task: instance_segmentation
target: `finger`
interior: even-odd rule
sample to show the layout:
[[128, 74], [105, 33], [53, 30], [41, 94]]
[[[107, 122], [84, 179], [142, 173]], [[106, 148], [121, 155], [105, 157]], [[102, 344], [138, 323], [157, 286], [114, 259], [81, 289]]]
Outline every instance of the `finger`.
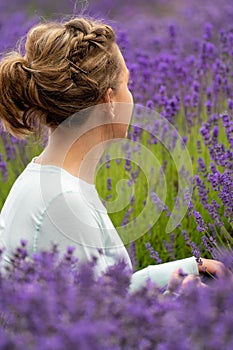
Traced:
[[200, 277], [195, 275], [187, 275], [189, 276], [185, 277], [183, 281], [181, 286], [181, 290], [184, 290], [188, 288], [186, 287], [192, 286], [190, 285], [197, 287], [207, 287], [207, 285], [202, 282]]
[[188, 274], [185, 274], [181, 268], [176, 268], [178, 269], [175, 269], [170, 278], [168, 282], [167, 290], [173, 291], [177, 290], [180, 286], [183, 280], [187, 275]]

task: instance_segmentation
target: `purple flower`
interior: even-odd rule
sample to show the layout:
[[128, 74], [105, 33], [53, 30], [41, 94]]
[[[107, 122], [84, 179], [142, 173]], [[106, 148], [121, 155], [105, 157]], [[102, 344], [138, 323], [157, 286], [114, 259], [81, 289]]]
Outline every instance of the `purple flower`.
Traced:
[[212, 100], [212, 96], [213, 90], [212, 92], [212, 87], [208, 86], [206, 90], [206, 92], [207, 100], [211, 101]]
[[205, 102], [206, 110], [207, 115], [211, 115], [212, 111], [212, 104], [211, 100], [207, 100], [206, 104]]
[[110, 167], [110, 160], [111, 162], [110, 156], [108, 153], [106, 156], [106, 162], [105, 166], [108, 170]]
[[156, 264], [161, 264], [162, 262], [162, 261], [159, 256], [159, 253], [153, 249], [153, 248], [149, 242], [148, 241], [145, 245], [147, 250], [150, 254], [150, 258], [156, 261], [158, 263]]
[[186, 146], [187, 145], [188, 137], [186, 136], [182, 136], [182, 146]]
[[200, 232], [202, 232], [206, 231], [206, 227], [203, 219], [202, 218], [202, 217], [199, 212], [198, 212], [195, 210], [193, 210], [193, 214], [196, 220], [198, 227], [197, 225], [197, 230]]
[[7, 181], [8, 177], [8, 174], [7, 163], [3, 161], [3, 155], [0, 154], [0, 171], [2, 175], [2, 179], [3, 181]]
[[112, 187], [112, 179], [111, 178], [107, 178], [107, 190], [110, 191], [111, 191]]
[[204, 32], [203, 36], [204, 40], [209, 41], [210, 41], [212, 37], [213, 27], [211, 23], [206, 23], [204, 28]]
[[130, 208], [127, 210], [126, 211], [122, 221], [122, 224], [120, 225], [125, 226], [130, 222], [131, 213], [132, 215], [133, 210], [134, 209]]
[[220, 206], [215, 200], [212, 200], [212, 203], [208, 205], [208, 211], [211, 217], [214, 221], [216, 225], [219, 224], [217, 225], [223, 226], [223, 222], [222, 224], [220, 216], [219, 214], [219, 210]]
[[219, 129], [217, 125], [215, 125], [213, 129], [212, 136], [212, 144], [216, 144], [218, 141], [218, 139]]
[[131, 171], [132, 169], [132, 165], [131, 160], [127, 159], [126, 159], [125, 163], [124, 168], [126, 171]]
[[[207, 169], [206, 165], [203, 159], [199, 157], [198, 159], [198, 163], [199, 167], [198, 168], [198, 172], [203, 172], [201, 173], [206, 174], [207, 170]], [[199, 176], [197, 175], [196, 179], [197, 177], [199, 180]]]
[[173, 232], [171, 235], [170, 233], [170, 242], [168, 242], [165, 240], [163, 240], [163, 243], [164, 247], [169, 254], [171, 259], [174, 260], [175, 260], [175, 249], [174, 245], [175, 241], [175, 236]]
[[[195, 175], [194, 180], [195, 178], [196, 185], [198, 189], [198, 193], [200, 202], [203, 204], [204, 208], [207, 208], [208, 204], [208, 196], [209, 192], [206, 188], [204, 181], [202, 181], [198, 175]], [[197, 220], [197, 215], [200, 213], [196, 214], [198, 213], [194, 214]]]
[[208, 124], [206, 123], [204, 123], [200, 130], [200, 132], [203, 137], [205, 143], [207, 146], [210, 142], [210, 128]]
[[[230, 144], [230, 147], [233, 148], [233, 120], [232, 116], [226, 114], [222, 114], [224, 115], [221, 115], [222, 121], [222, 123], [226, 131], [227, 138]], [[228, 105], [232, 104], [230, 103], [232, 102], [228, 101]]]
[[186, 108], [190, 106], [191, 104], [191, 96], [188, 94], [189, 95], [185, 95], [184, 101], [184, 105]]
[[194, 81], [193, 84], [192, 89], [193, 87], [193, 92], [198, 93], [199, 93], [200, 87], [200, 83], [198, 81]]
[[174, 39], [176, 35], [176, 30], [175, 25], [171, 24], [173, 25], [169, 25], [169, 34], [172, 39]]

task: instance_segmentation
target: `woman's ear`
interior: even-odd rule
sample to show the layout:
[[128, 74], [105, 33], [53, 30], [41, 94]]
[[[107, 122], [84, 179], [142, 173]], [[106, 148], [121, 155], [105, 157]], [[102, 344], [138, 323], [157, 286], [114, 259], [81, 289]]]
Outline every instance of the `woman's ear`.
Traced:
[[103, 103], [108, 103], [112, 101], [113, 97], [113, 92], [112, 88], [108, 88], [108, 89], [105, 94], [103, 98]]
[[115, 118], [114, 110], [113, 97], [113, 90], [110, 88], [109, 88], [106, 93], [103, 99], [103, 103], [107, 104], [106, 105], [106, 109], [112, 120], [113, 119]]

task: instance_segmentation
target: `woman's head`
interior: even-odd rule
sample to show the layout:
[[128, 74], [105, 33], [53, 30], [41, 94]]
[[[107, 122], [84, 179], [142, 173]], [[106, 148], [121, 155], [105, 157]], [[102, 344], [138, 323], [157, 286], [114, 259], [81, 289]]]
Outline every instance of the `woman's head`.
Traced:
[[117, 93], [120, 83], [120, 79], [123, 68], [113, 29], [109, 26], [96, 21], [83, 18], [77, 18], [64, 23], [51, 22], [37, 25], [29, 31], [25, 46], [26, 52], [24, 56], [16, 52], [7, 54], [0, 63], [0, 117], [6, 129], [17, 136], [22, 136], [30, 132], [37, 132], [42, 124], [53, 127], [58, 125], [73, 114], [82, 110], [100, 103], [106, 95], [107, 91], [111, 91], [113, 94]]

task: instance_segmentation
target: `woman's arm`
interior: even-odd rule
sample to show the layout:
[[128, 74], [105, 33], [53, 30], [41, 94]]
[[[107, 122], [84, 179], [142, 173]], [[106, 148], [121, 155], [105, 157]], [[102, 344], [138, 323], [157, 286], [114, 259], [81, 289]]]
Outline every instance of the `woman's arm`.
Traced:
[[178, 260], [158, 265], [150, 265], [147, 267], [134, 273], [132, 276], [130, 288], [131, 291], [135, 291], [139, 289], [144, 285], [148, 279], [155, 283], [159, 286], [162, 287], [166, 286], [172, 274], [177, 268], [181, 268], [184, 273], [198, 275], [199, 273], [198, 266], [195, 257], [185, 258], [187, 259]]
[[202, 273], [209, 273], [212, 277], [220, 278], [224, 276], [226, 272], [225, 266], [221, 262], [214, 260], [201, 258], [198, 262], [195, 257], [192, 257], [184, 259], [166, 263], [159, 265], [151, 265], [145, 268], [134, 273], [132, 276], [130, 288], [131, 291], [135, 291], [139, 289], [145, 284], [148, 279], [149, 279], [160, 287], [165, 287], [172, 275], [176, 269], [181, 269], [185, 274], [192, 275], [198, 275]]

